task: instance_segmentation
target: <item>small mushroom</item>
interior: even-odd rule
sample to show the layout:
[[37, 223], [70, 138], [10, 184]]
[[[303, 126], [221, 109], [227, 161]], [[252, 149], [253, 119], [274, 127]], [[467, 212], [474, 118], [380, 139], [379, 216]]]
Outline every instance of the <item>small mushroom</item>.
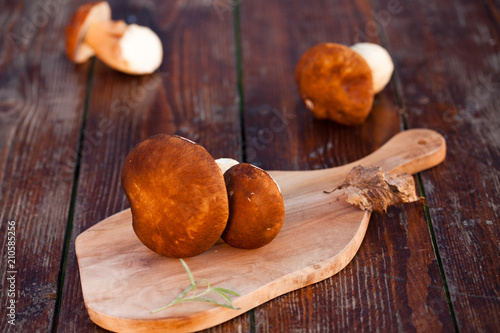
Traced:
[[261, 169], [250, 164], [245, 163], [241, 163], [231, 167], [224, 174], [229, 202], [229, 218], [225, 229], [222, 235], [222, 239], [229, 245], [237, 248], [248, 249], [255, 249], [268, 244], [276, 237], [281, 229], [285, 216], [285, 209], [282, 195], [278, 185], [268, 173]]
[[317, 119], [329, 119], [345, 125], [358, 125], [364, 122], [372, 109], [374, 95], [383, 89], [390, 79], [394, 66], [388, 52], [376, 44], [366, 43], [355, 44], [352, 48], [336, 43], [322, 43], [311, 48], [302, 55], [295, 69], [295, 76], [299, 93], [307, 107]]
[[77, 9], [66, 29], [66, 52], [69, 59], [75, 63], [82, 63], [95, 55], [107, 65], [114, 69], [125, 73], [139, 75], [152, 73], [160, 66], [163, 56], [161, 40], [150, 28], [133, 24], [127, 25], [123, 20], [111, 21], [111, 9], [106, 1], [99, 2], [84, 4]]
[[153, 251], [166, 256], [180, 258], [195, 256], [207, 250], [219, 240], [226, 226], [229, 212], [227, 193], [223, 174], [213, 158], [202, 146], [178, 136], [161, 134], [145, 140], [132, 149], [126, 158], [122, 170], [121, 179], [122, 185], [131, 207], [133, 229], [140, 241]]

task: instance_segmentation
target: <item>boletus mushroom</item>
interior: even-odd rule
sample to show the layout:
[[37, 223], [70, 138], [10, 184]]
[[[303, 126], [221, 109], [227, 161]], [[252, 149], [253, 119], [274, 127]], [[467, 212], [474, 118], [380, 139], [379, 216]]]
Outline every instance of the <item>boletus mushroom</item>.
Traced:
[[123, 20], [111, 21], [111, 9], [106, 1], [83, 4], [77, 9], [66, 28], [66, 52], [69, 59], [75, 63], [82, 63], [95, 55], [108, 66], [116, 70], [129, 74], [139, 75], [152, 73], [160, 66], [163, 56], [161, 40], [150, 28], [133, 24], [127, 25]]
[[245, 163], [241, 163], [233, 166], [227, 170], [224, 174], [229, 202], [229, 218], [225, 229], [222, 235], [222, 239], [229, 245], [237, 248], [246, 249], [255, 249], [268, 244], [277, 236], [282, 227], [285, 216], [285, 209], [282, 195], [278, 185], [268, 173], [258, 167]]
[[370, 43], [360, 43], [349, 47], [334, 43], [323, 43], [315, 46], [305, 52], [301, 57], [295, 69], [295, 77], [299, 93], [308, 108], [317, 119], [329, 119], [345, 125], [358, 125], [364, 122], [371, 111], [375, 94], [381, 91], [389, 81], [394, 69], [394, 65], [388, 52], [379, 45]]
[[152, 250], [166, 256], [179, 258], [195, 256], [204, 252], [214, 245], [221, 236], [226, 226], [229, 211], [227, 194], [223, 174], [213, 158], [202, 146], [178, 136], [161, 134], [145, 140], [133, 148], [127, 156], [122, 169], [121, 179], [122, 185], [131, 207], [133, 228], [140, 241]]

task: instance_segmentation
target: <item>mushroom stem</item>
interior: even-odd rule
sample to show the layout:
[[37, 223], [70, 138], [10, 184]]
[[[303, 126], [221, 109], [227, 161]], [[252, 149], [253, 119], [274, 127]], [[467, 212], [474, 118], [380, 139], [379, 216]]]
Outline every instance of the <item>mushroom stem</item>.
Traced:
[[215, 161], [221, 170], [223, 174], [229, 169], [233, 166], [239, 164], [239, 162], [238, 161], [231, 158], [218, 158], [220, 159], [216, 159]]
[[377, 44], [371, 43], [358, 43], [351, 46], [350, 48], [361, 56], [367, 63], [372, 71], [373, 89], [375, 94], [376, 94], [383, 90], [390, 80], [391, 77], [394, 70], [394, 65], [390, 55], [385, 48]]
[[144, 74], [152, 72], [161, 64], [163, 55], [161, 42], [157, 35], [150, 29], [146, 27], [134, 24], [128, 25], [123, 21], [109, 21], [105, 22], [94, 22], [90, 24], [83, 41], [95, 50], [96, 56], [109, 66], [117, 70], [132, 74]]
[[70, 60], [76, 63], [82, 63], [95, 55], [111, 68], [125, 73], [138, 75], [152, 73], [162, 64], [163, 50], [161, 40], [150, 28], [133, 24], [127, 25], [123, 20], [111, 21], [111, 8], [107, 2], [102, 2], [84, 4], [77, 9], [66, 28], [66, 52]]
[[[84, 42], [93, 49], [97, 57], [109, 66], [115, 69], [119, 69], [120, 65], [125, 66], [120, 45], [120, 40], [127, 29], [127, 24], [122, 20], [117, 21], [95, 21], [90, 24], [84, 38]], [[118, 60], [121, 64], [117, 64]]]

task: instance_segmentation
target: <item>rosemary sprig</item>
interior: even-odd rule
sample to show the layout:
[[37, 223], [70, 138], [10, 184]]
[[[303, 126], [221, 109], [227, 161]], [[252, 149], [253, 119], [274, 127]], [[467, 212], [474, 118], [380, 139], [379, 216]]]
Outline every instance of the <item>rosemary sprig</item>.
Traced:
[[[228, 295], [239, 296], [239, 294], [231, 290], [218, 287], [212, 287], [207, 279], [202, 279], [197, 282], [194, 279], [191, 271], [183, 259], [179, 259], [184, 268], [189, 278], [190, 284], [187, 288], [176, 297], [172, 302], [167, 305], [151, 311], [151, 313], [155, 313], [161, 311], [174, 305], [183, 302], [195, 301], [198, 302], [207, 302], [235, 310], [240, 309], [233, 305], [232, 301]], [[205, 296], [212, 293], [218, 295], [225, 301], [219, 301]], [[197, 294], [197, 289], [202, 283], [206, 284], [206, 289], [202, 292]]]

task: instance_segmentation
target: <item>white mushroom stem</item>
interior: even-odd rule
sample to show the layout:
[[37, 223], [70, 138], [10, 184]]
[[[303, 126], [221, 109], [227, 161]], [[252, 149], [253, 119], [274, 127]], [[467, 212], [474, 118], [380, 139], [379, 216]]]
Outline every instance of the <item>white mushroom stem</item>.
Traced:
[[233, 166], [238, 164], [240, 163], [236, 160], [229, 158], [220, 158], [216, 160], [215, 161], [221, 170], [223, 174], [229, 169]]
[[394, 65], [390, 55], [385, 48], [377, 44], [371, 43], [357, 43], [350, 47], [353, 50], [364, 58], [372, 71], [373, 85], [373, 89], [375, 94], [383, 90], [390, 80], [394, 70]]
[[84, 44], [88, 45], [95, 52], [96, 56], [109, 66], [120, 71], [131, 74], [146, 74], [154, 72], [161, 64], [163, 56], [162, 45], [158, 36], [149, 28], [134, 24], [128, 25], [123, 21], [95, 21], [90, 23], [84, 37]]
[[[223, 174], [228, 170], [235, 165], [240, 164], [238, 161], [230, 158], [220, 158], [215, 160], [215, 161], [221, 170]], [[268, 173], [264, 170], [254, 165], [251, 165], [251, 166], [263, 171], [264, 172], [269, 175], [274, 182], [278, 188], [278, 189], [281, 194], [281, 189], [279, 185], [273, 177]]]
[[113, 63], [121, 57], [121, 51], [119, 45], [119, 41], [127, 28], [127, 24], [121, 20], [119, 21], [108, 21], [104, 22], [98, 21], [92, 22], [89, 26], [84, 37], [83, 43], [89, 46], [101, 60], [107, 63], [109, 62]]

